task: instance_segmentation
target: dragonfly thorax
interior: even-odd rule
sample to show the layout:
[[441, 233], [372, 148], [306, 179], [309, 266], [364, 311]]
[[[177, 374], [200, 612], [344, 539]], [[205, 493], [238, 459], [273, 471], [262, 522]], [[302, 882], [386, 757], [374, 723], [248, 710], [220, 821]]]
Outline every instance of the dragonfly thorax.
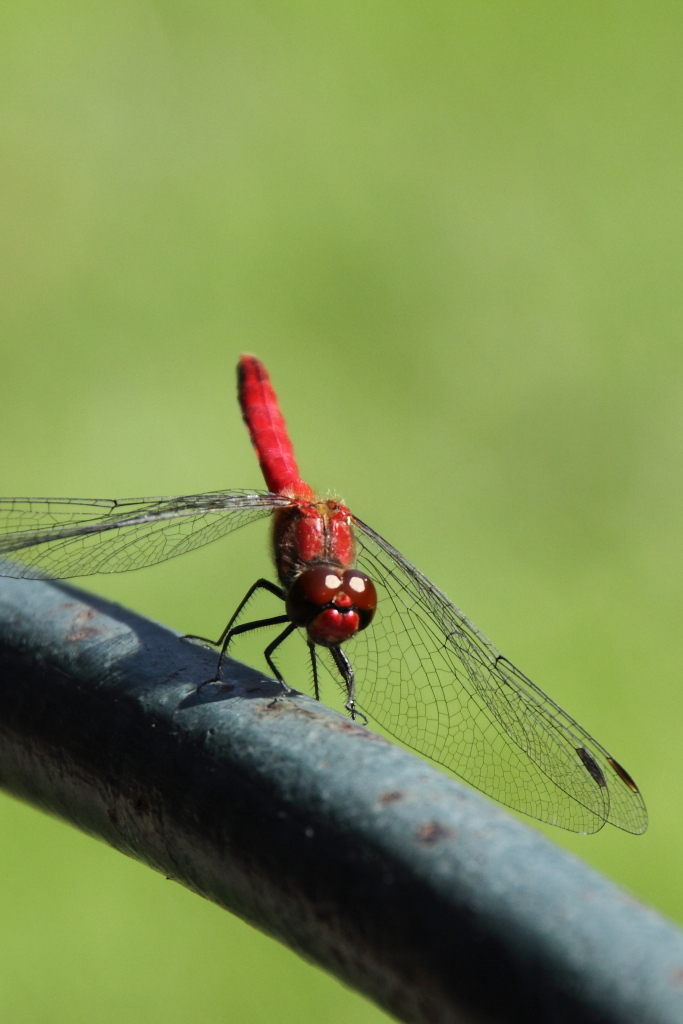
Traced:
[[285, 590], [289, 590], [295, 579], [309, 566], [316, 564], [329, 564], [345, 569], [352, 567], [355, 557], [355, 549], [351, 526], [351, 513], [344, 505], [333, 501], [302, 501], [291, 506], [277, 510], [273, 518], [273, 551], [279, 579]]
[[336, 646], [367, 627], [373, 618], [377, 602], [377, 595], [373, 582], [363, 573], [354, 569], [343, 569], [337, 566], [318, 564], [307, 568], [298, 576], [288, 591], [286, 599], [286, 611], [291, 621], [298, 626], [305, 627], [309, 637], [314, 643], [329, 647]]

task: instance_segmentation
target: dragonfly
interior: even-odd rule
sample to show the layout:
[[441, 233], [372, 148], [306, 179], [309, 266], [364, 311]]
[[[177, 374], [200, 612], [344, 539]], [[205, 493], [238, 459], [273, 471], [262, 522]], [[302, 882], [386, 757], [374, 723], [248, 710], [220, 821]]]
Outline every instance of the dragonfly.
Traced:
[[[301, 479], [286, 425], [266, 369], [258, 358], [245, 354], [238, 363], [238, 398], [268, 491], [224, 490], [191, 495], [134, 499], [0, 498], [0, 575], [29, 579], [66, 578], [139, 569], [190, 551], [267, 517], [272, 519], [272, 550], [278, 583], [262, 577], [251, 586], [217, 641], [191, 637], [212, 644], [220, 651], [214, 681], [220, 685], [221, 666], [235, 636], [260, 627], [283, 627], [264, 650], [265, 661], [282, 688], [282, 700], [294, 694], [277, 668], [275, 652], [294, 632], [303, 635], [310, 655], [314, 696], [320, 700], [320, 671], [331, 673], [341, 686], [350, 717], [373, 720], [392, 737], [514, 810], [574, 832], [593, 833], [607, 822], [636, 835], [645, 832], [648, 818], [643, 799], [631, 776], [608, 751], [492, 645], [482, 632], [431, 582], [393, 546], [336, 499], [322, 497]], [[260, 589], [282, 602], [279, 614], [247, 622], [240, 621], [251, 598]]]

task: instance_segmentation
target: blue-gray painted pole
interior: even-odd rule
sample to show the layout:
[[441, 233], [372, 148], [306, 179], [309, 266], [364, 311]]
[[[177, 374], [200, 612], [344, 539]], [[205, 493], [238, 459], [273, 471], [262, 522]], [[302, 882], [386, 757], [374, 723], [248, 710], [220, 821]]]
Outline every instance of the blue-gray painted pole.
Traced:
[[0, 579], [0, 782], [6, 790], [104, 840], [235, 913], [363, 993], [400, 1020], [420, 1024], [570, 1024], [681, 1024], [683, 1020], [683, 935], [674, 925], [642, 906], [609, 881], [485, 799], [359, 725], [300, 694], [273, 702], [279, 688], [272, 680], [234, 661], [226, 665], [224, 691], [196, 686], [213, 673], [215, 655], [132, 613], [63, 584]]

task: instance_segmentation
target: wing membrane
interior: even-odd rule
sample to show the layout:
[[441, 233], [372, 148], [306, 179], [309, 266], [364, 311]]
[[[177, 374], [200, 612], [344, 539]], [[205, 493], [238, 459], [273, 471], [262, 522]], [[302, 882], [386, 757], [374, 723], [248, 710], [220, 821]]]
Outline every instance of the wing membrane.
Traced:
[[[646, 830], [647, 816], [642, 798], [631, 778], [600, 744], [495, 649], [460, 611], [392, 546], [363, 523], [354, 519], [359, 564], [374, 581], [381, 599], [373, 625], [349, 642], [356, 671], [358, 706], [397, 738], [507, 805], [539, 819], [579, 832], [595, 832], [607, 821], [636, 834]], [[155, 564], [208, 543], [294, 502], [286, 497], [269, 493], [230, 490], [187, 496], [118, 500], [100, 499], [0, 499], [0, 575], [32, 579], [80, 576], [100, 572], [120, 572]]]
[[402, 742], [444, 766], [503, 803], [539, 819], [578, 832], [595, 832], [607, 821], [630, 832], [642, 833], [648, 824], [643, 800], [634, 783], [600, 744], [495, 649], [463, 613], [392, 546], [363, 523], [355, 519], [359, 566], [373, 579], [381, 597], [373, 624], [347, 646], [356, 671], [357, 705]]
[[185, 496], [119, 500], [54, 498], [0, 499], [0, 575], [31, 579], [75, 577], [102, 572], [121, 572], [155, 564], [209, 543], [243, 526], [269, 515], [274, 508], [291, 504], [291, 500], [275, 494], [232, 490]]

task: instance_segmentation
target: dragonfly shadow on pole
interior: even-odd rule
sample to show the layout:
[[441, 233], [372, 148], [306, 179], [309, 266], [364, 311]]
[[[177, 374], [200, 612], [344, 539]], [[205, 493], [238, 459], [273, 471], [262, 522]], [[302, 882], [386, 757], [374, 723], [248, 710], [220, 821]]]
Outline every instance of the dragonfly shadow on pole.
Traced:
[[[296, 630], [302, 632], [312, 657], [315, 692], [319, 695], [318, 666], [344, 685], [348, 714], [374, 720], [392, 736], [509, 807], [546, 822], [577, 832], [593, 833], [608, 822], [636, 835], [646, 831], [647, 816], [643, 799], [633, 779], [612, 755], [506, 658], [448, 598], [393, 547], [338, 500], [321, 498], [301, 478], [278, 402], [263, 364], [253, 356], [242, 356], [238, 368], [238, 397], [268, 488], [266, 492], [227, 490], [187, 496], [122, 500], [38, 499], [0, 499], [0, 555], [12, 560], [2, 571], [11, 576], [29, 579], [61, 578], [142, 568], [192, 550], [265, 517], [272, 517], [273, 553], [279, 584], [257, 580], [218, 640], [218, 667], [211, 681], [218, 681], [223, 659], [234, 636], [268, 625], [286, 627], [265, 647], [266, 662], [288, 695], [289, 688], [276, 663], [277, 647]], [[237, 625], [236, 620], [257, 587], [285, 601], [284, 613]]]

